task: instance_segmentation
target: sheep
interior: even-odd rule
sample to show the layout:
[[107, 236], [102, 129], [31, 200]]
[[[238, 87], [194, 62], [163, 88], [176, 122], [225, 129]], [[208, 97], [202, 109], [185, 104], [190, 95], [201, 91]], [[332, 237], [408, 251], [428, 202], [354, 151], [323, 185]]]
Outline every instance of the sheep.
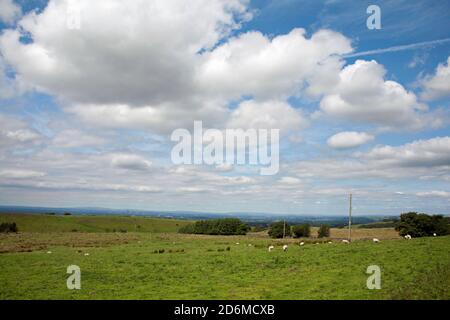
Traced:
[[288, 245], [283, 245], [283, 251], [287, 251], [288, 247]]
[[410, 240], [413, 238], [408, 234], [404, 236], [405, 239]]
[[252, 247], [252, 244], [248, 244], [248, 247]]
[[332, 244], [334, 242], [330, 241], [329, 240], [328, 244]]
[[302, 242], [298, 245], [303, 246], [306, 244], [303, 242]]
[[85, 253], [84, 256], [89, 256], [89, 253]]
[[381, 241], [379, 239], [375, 238], [373, 238], [373, 242], [375, 243], [379, 243]]
[[436, 237], [438, 235], [435, 233], [433, 233], [433, 236]]
[[346, 239], [342, 240], [343, 243], [347, 244], [351, 243], [347, 240]]
[[237, 242], [236, 245], [239, 245], [239, 242]]
[[274, 246], [272, 245], [268, 247], [268, 251], [271, 252], [274, 248]]
[[52, 252], [51, 251], [47, 251], [47, 254], [51, 254]]

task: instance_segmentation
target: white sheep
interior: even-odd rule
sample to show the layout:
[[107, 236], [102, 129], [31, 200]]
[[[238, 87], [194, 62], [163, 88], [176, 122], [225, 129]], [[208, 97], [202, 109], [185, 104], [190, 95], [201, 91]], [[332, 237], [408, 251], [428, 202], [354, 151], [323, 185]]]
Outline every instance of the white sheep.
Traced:
[[236, 245], [239, 245], [239, 242], [237, 242]]
[[303, 246], [306, 244], [303, 242], [302, 242], [298, 245]]
[[413, 238], [408, 234], [404, 236], [405, 239], [410, 240]]
[[268, 251], [270, 252], [274, 249], [274, 245], [273, 247], [272, 245], [268, 247]]
[[334, 242], [330, 241], [329, 240], [328, 244], [332, 244]]
[[433, 233], [433, 236], [436, 237], [438, 235], [435, 233]]
[[288, 245], [283, 245], [283, 251], [287, 251], [288, 247]]
[[85, 253], [84, 256], [89, 256], [89, 253]]
[[375, 238], [373, 238], [373, 242], [375, 243], [379, 243], [381, 241], [379, 239]]
[[47, 254], [51, 254], [52, 252], [51, 251], [47, 251]]
[[346, 239], [342, 240], [343, 243], [347, 244], [351, 243], [347, 240]]

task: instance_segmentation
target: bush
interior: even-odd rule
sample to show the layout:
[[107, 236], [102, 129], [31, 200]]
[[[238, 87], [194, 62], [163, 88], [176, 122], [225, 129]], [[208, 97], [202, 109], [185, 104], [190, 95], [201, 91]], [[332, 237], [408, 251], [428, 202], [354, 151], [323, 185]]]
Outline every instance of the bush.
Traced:
[[301, 225], [296, 225], [292, 227], [292, 231], [294, 238], [309, 237], [310, 237], [310, 225], [308, 224], [303, 224]]
[[450, 234], [450, 228], [449, 221], [441, 215], [428, 215], [423, 213], [409, 212], [400, 215], [400, 220], [395, 229], [396, 229], [402, 237], [408, 234], [414, 237], [432, 236], [434, 232], [438, 235], [445, 235]]
[[204, 220], [198, 221], [193, 224], [187, 225], [179, 229], [179, 233], [198, 234], [221, 235], [245, 235], [249, 231], [249, 227], [240, 220], [235, 218], [225, 218], [227, 219], [222, 219]]
[[18, 230], [17, 226], [15, 222], [11, 222], [13, 223], [1, 223], [0, 226], [0, 232], [3, 233], [17, 233], [18, 231]]
[[67, 216], [73, 215], [71, 214], [72, 213], [66, 212], [62, 215]]
[[329, 237], [330, 235], [330, 226], [328, 225], [321, 225], [318, 230], [318, 237], [320, 238]]
[[270, 225], [268, 233], [271, 238], [283, 238], [283, 234], [285, 231], [285, 236], [290, 236], [291, 234], [291, 232], [290, 227], [288, 223], [285, 224], [284, 222], [280, 221], [281, 222], [277, 222], [273, 223]]

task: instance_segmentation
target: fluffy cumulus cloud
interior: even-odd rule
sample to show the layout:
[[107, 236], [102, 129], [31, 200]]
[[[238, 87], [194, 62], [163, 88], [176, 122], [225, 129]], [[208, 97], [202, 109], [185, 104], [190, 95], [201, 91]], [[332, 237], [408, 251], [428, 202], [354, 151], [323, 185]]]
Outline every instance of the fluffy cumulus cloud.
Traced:
[[339, 74], [339, 81], [336, 86], [332, 87], [323, 98], [320, 104], [321, 109], [328, 115], [353, 121], [372, 124], [391, 129], [420, 129], [428, 125], [433, 126], [440, 125], [440, 121], [435, 119], [430, 115], [425, 113], [427, 106], [418, 102], [417, 98], [414, 93], [408, 91], [400, 84], [394, 81], [385, 80], [386, 69], [374, 60], [370, 61], [358, 60], [354, 64], [346, 66]]
[[20, 7], [11, 0], [0, 0], [0, 21], [9, 24], [13, 23], [21, 14], [22, 12]]
[[273, 100], [260, 102], [252, 100], [242, 102], [231, 114], [227, 127], [232, 128], [241, 128], [246, 129], [250, 128], [259, 129], [281, 129], [281, 134], [285, 134], [291, 131], [302, 129], [307, 125], [307, 121], [299, 110], [292, 108], [287, 102]]
[[[317, 73], [322, 74], [330, 69], [339, 70], [342, 62], [335, 56], [353, 51], [349, 40], [340, 34], [329, 30], [321, 30], [313, 34], [310, 38], [306, 37], [304, 29], [294, 29], [288, 34], [277, 36], [271, 39], [258, 32], [248, 32], [230, 40], [211, 51], [202, 55], [205, 61], [201, 65], [197, 78], [198, 83], [204, 90], [220, 95], [237, 98], [243, 95], [249, 95], [261, 98], [285, 97], [298, 94], [305, 84], [310, 82], [318, 86], [318, 79], [314, 78]], [[331, 79], [334, 73], [330, 73]]]
[[409, 167], [434, 167], [441, 166], [450, 168], [450, 137], [437, 137], [426, 140], [419, 140], [400, 146], [395, 147], [391, 146], [380, 146], [376, 147], [369, 152], [362, 155], [364, 159], [375, 160], [386, 165]]
[[448, 57], [446, 64], [439, 64], [436, 70], [434, 75], [429, 75], [422, 79], [422, 85], [423, 89], [422, 96], [424, 99], [431, 100], [450, 96], [450, 57]]
[[[20, 19], [18, 28], [7, 30], [0, 36], [0, 49], [6, 61], [15, 71], [15, 80], [22, 88], [33, 88], [62, 98], [68, 110], [87, 122], [107, 127], [143, 128], [165, 133], [199, 118], [214, 126], [227, 124], [229, 116], [235, 120], [236, 113], [227, 110], [228, 105], [243, 96], [250, 96], [260, 101], [285, 100], [290, 96], [299, 94], [304, 88], [314, 95], [338, 80], [338, 73], [344, 61], [338, 56], [352, 51], [350, 40], [338, 33], [330, 30], [320, 30], [308, 37], [304, 29], [294, 29], [289, 33], [271, 38], [259, 32], [253, 31], [229, 38], [230, 31], [239, 28], [241, 23], [252, 17], [245, 0], [198, 0], [187, 3], [183, 1], [155, 1], [133, 0], [126, 4], [118, 0], [93, 2], [82, 0], [78, 2], [80, 15], [80, 29], [72, 29], [67, 26], [69, 1], [50, 1], [42, 13], [33, 12]], [[296, 115], [288, 124], [300, 120]], [[23, 36], [30, 38], [27, 42], [20, 41]], [[267, 122], [277, 122], [279, 117]], [[287, 110], [293, 116], [294, 110]]]
[[345, 149], [354, 148], [362, 145], [373, 140], [375, 136], [362, 132], [342, 132], [332, 136], [327, 140], [327, 144], [331, 147], [337, 149]]

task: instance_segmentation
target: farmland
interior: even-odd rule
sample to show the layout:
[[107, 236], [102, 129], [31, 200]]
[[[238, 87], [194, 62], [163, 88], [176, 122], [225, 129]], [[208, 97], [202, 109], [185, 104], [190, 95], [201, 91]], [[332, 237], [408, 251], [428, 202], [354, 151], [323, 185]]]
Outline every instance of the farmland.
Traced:
[[[331, 229], [332, 245], [325, 242], [316, 245], [317, 239], [309, 239], [303, 248], [298, 245], [299, 239], [270, 239], [263, 233], [251, 233], [245, 236], [211, 236], [178, 234], [175, 227], [184, 221], [144, 218], [147, 224], [139, 220], [142, 232], [105, 232], [106, 228], [124, 229], [125, 225], [136, 226], [135, 217], [122, 217], [113, 223], [109, 219], [115, 217], [48, 217], [36, 223], [37, 216], [7, 216], [17, 221], [20, 234], [0, 234], [0, 299], [412, 299], [450, 299], [450, 237], [419, 238], [408, 241], [397, 237], [395, 231], [372, 229], [365, 234], [365, 229], [359, 229], [358, 240], [349, 245], [342, 244], [338, 239], [345, 236], [346, 229]], [[369, 265], [379, 265], [382, 271], [382, 290], [368, 290], [366, 286], [367, 275], [366, 270]], [[66, 286], [66, 268], [70, 265], [77, 265], [81, 268], [82, 290], [68, 290]], [[54, 224], [54, 232], [46, 232], [40, 225], [43, 221]], [[376, 245], [367, 239], [376, 235], [383, 240]], [[82, 219], [95, 219], [98, 225], [91, 229], [91, 222]], [[282, 251], [281, 246], [286, 243], [290, 245], [287, 252]], [[267, 252], [267, 245], [275, 245], [274, 252]], [[69, 232], [76, 222], [78, 232]], [[89, 226], [82, 232], [80, 225]], [[2, 222], [7, 218], [1, 215]]]

